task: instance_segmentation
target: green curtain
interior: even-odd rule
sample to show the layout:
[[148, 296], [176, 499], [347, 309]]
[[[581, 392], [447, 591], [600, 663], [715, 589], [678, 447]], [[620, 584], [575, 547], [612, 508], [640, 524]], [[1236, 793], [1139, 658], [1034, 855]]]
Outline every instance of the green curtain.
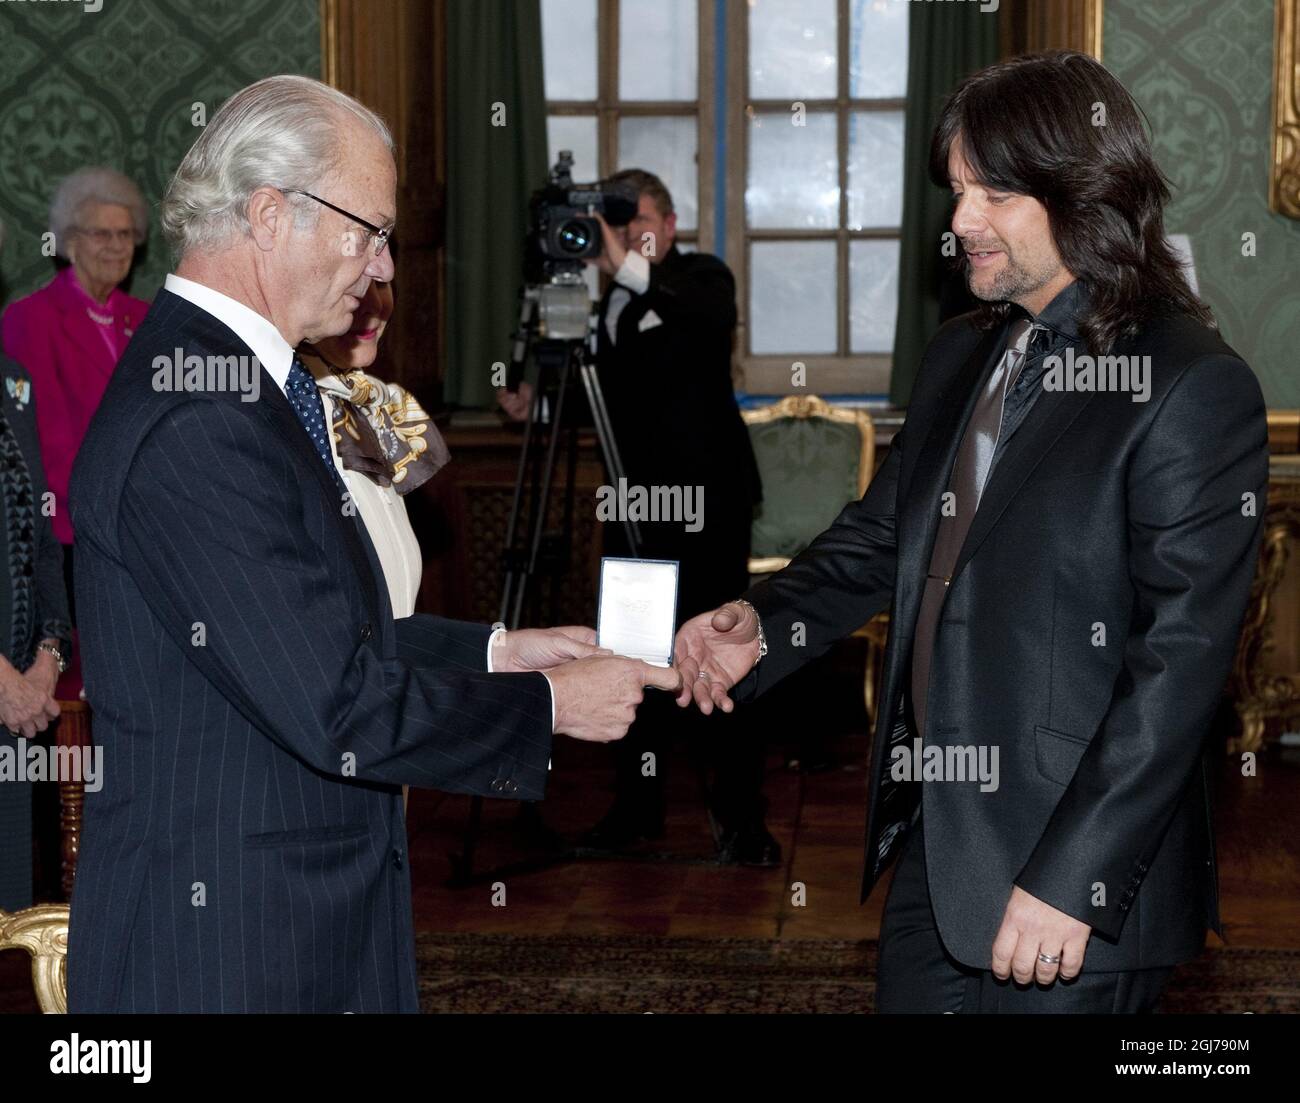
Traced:
[[904, 148], [904, 202], [899, 282], [899, 301], [890, 394], [892, 404], [906, 407], [923, 352], [938, 325], [940, 283], [950, 259], [941, 256], [942, 234], [948, 227], [950, 208], [948, 192], [933, 185], [928, 178], [928, 154], [933, 131], [944, 102], [964, 76], [998, 60], [998, 16], [974, 4], [916, 4], [911, 4], [909, 28], [909, 58]]
[[546, 181], [547, 149], [540, 0], [477, 0], [447, 4], [447, 145], [446, 384], [443, 397], [448, 404], [484, 407], [493, 405], [492, 363], [510, 361], [512, 331], [516, 327], [529, 194]]

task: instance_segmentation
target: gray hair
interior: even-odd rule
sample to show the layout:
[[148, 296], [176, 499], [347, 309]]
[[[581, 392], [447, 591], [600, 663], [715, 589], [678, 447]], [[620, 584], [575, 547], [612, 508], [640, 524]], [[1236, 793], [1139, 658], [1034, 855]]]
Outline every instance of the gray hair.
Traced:
[[[349, 96], [312, 78], [281, 74], [261, 80], [237, 92], [220, 107], [178, 166], [161, 204], [161, 221], [166, 237], [178, 257], [193, 249], [211, 248], [226, 243], [235, 233], [248, 233], [247, 208], [248, 200], [258, 188], [269, 185], [283, 191], [312, 191], [342, 160], [340, 118], [354, 117], [372, 129], [392, 154], [395, 145], [388, 127], [378, 115]], [[309, 212], [302, 199], [294, 198], [301, 214], [319, 217], [319, 208]]]
[[140, 190], [132, 180], [116, 170], [101, 166], [90, 166], [75, 171], [59, 184], [51, 202], [49, 221], [58, 255], [67, 259], [66, 244], [77, 227], [84, 206], [93, 203], [123, 206], [130, 212], [136, 245], [142, 244], [147, 236], [149, 223], [149, 208]]

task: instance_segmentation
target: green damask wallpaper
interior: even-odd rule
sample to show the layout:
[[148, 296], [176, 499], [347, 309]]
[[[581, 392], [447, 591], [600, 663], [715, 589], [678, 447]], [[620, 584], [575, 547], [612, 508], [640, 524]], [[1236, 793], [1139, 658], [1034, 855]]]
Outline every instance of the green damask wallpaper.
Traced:
[[[25, 295], [51, 278], [54, 261], [42, 255], [40, 235], [47, 229], [49, 201], [56, 183], [74, 169], [98, 162], [126, 172], [155, 207], [174, 168], [196, 136], [193, 104], [203, 103], [208, 119], [231, 92], [261, 77], [283, 72], [321, 75], [319, 0], [101, 0], [99, 11], [80, 3], [0, 3], [0, 216], [6, 231], [0, 262], [0, 303]], [[155, 218], [147, 244], [140, 249], [128, 290], [150, 300], [170, 267], [168, 252]]]
[[[1267, 198], [1270, 149], [1273, 13], [1272, 0], [1104, 0], [1103, 62], [1132, 92], [1150, 119], [1160, 165], [1176, 186], [1165, 224], [1170, 232], [1190, 234], [1200, 291], [1214, 311], [1226, 340], [1253, 366], [1270, 407], [1300, 408], [1300, 222], [1269, 212]], [[1243, 256], [1243, 234], [1254, 234], [1255, 256]]]

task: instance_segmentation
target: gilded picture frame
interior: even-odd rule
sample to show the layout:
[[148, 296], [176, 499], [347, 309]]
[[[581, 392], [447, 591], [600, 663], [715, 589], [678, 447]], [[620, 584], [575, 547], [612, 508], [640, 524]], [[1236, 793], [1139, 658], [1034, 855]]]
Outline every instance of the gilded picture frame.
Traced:
[[1300, 78], [1297, 73], [1297, 64], [1300, 60], [1297, 37], [1300, 32], [1300, 0], [1275, 0], [1274, 64], [1273, 79], [1273, 120], [1269, 188], [1269, 205], [1271, 210], [1290, 218], [1300, 218]]

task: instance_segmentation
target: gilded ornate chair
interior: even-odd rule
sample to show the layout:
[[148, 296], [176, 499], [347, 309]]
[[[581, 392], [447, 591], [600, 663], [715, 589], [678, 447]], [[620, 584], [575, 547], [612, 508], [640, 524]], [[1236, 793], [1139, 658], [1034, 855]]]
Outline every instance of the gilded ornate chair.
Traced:
[[[1271, 656], [1280, 633], [1285, 637], [1286, 596], [1281, 592], [1294, 548], [1300, 547], [1300, 453], [1271, 455], [1264, 528], [1253, 585], [1238, 644], [1228, 691], [1240, 720], [1240, 733], [1228, 741], [1228, 754], [1263, 751], [1268, 728], [1287, 730], [1300, 716], [1300, 671], [1280, 669]], [[1300, 430], [1300, 417], [1291, 412], [1290, 427], [1293, 434]], [[1270, 435], [1274, 429], [1275, 413], [1270, 411]]]
[[[744, 412], [763, 484], [763, 504], [752, 528], [750, 574], [757, 577], [780, 570], [834, 520], [846, 503], [863, 495], [875, 468], [875, 429], [866, 411], [834, 407], [817, 396], [789, 396], [772, 405]], [[874, 720], [874, 705], [888, 623], [888, 613], [882, 613], [854, 634], [867, 639], [868, 652], [864, 681], [864, 697], [869, 719]]]
[[11, 949], [24, 949], [31, 955], [33, 983], [41, 1012], [67, 1014], [66, 960], [69, 916], [69, 906], [61, 904], [41, 904], [12, 913], [0, 911], [0, 951]]

